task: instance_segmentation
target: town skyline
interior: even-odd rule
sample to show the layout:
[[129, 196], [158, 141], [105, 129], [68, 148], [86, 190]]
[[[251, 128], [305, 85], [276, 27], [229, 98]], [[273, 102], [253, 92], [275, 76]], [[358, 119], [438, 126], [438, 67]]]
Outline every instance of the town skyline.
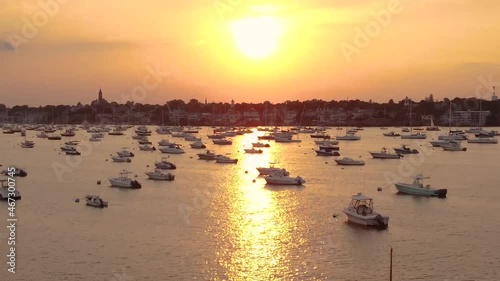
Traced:
[[[129, 1], [122, 5], [94, 0], [78, 1], [3, 0], [0, 15], [0, 86], [1, 102], [9, 105], [24, 104], [32, 106], [51, 104], [70, 104], [92, 99], [96, 88], [105, 88], [109, 100], [123, 101], [123, 96], [142, 96], [137, 102], [155, 104], [167, 99], [194, 98], [202, 101], [206, 95], [210, 101], [238, 101], [247, 102], [322, 99], [356, 99], [382, 102], [408, 96], [418, 101], [432, 92], [438, 100], [448, 96], [466, 97], [475, 95], [477, 88], [500, 80], [500, 59], [496, 54], [500, 46], [500, 38], [491, 35], [500, 33], [498, 21], [500, 7], [494, 0], [476, 1], [455, 0], [451, 7], [447, 1], [364, 0], [356, 2], [323, 0], [310, 3], [272, 1], [263, 5], [256, 2], [216, 0], [203, 2]], [[481, 92], [490, 91], [490, 85]]]

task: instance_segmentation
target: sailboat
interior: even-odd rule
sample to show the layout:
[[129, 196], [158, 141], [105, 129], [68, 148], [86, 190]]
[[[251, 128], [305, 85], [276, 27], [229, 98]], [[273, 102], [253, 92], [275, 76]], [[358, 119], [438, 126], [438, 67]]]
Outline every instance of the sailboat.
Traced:
[[356, 135], [353, 133], [349, 133], [348, 126], [348, 116], [346, 116], [346, 134], [343, 136], [336, 136], [336, 140], [353, 141], [357, 141], [361, 139], [361, 137]]
[[407, 96], [405, 99], [405, 105], [409, 105], [409, 109], [410, 127], [410, 134], [408, 135], [401, 135], [401, 139], [425, 139], [427, 138], [426, 134], [418, 132], [417, 133], [413, 133], [412, 120], [412, 109], [411, 98], [410, 100]]
[[430, 126], [426, 127], [426, 130], [429, 131], [440, 131], [440, 128], [439, 127], [434, 125], [433, 117], [432, 115], [430, 116], [431, 120]]

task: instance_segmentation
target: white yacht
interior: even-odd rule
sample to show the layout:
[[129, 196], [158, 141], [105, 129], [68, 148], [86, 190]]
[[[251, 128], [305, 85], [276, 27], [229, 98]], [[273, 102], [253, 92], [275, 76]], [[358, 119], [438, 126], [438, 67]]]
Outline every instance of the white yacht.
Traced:
[[168, 127], [164, 126], [160, 126], [155, 130], [157, 134], [163, 135], [167, 134], [171, 134], [171, 132]]
[[17, 188], [13, 191], [15, 192], [9, 192], [8, 187], [9, 189], [8, 180], [9, 179], [0, 179], [0, 200], [8, 200], [9, 197], [15, 200], [19, 200], [21, 199], [21, 195], [18, 189]]
[[112, 131], [108, 132], [108, 135], [117, 136], [125, 135], [124, 134], [124, 132], [120, 130], [117, 130], [116, 128]]
[[338, 145], [339, 143], [339, 141], [326, 139], [322, 139], [324, 140], [314, 140], [315, 144], [320, 145]]
[[46, 132], [44, 131], [40, 131], [42, 132], [39, 132], [35, 135], [39, 138], [47, 138], [48, 136]]
[[427, 137], [428, 136], [424, 133], [416, 132], [417, 133], [412, 133], [408, 135], [400, 135], [401, 139], [426, 139]]
[[[414, 179], [413, 183], [396, 183], [395, 186], [399, 193], [403, 193], [407, 194], [425, 196], [433, 196], [443, 198], [445, 198], [447, 194], [447, 189], [432, 189], [430, 185], [425, 185], [425, 187], [423, 182], [424, 178], [422, 174], [417, 174]], [[424, 179], [428, 179], [428, 177]]]
[[384, 133], [383, 132], [383, 136], [390, 137], [398, 137], [402, 136], [394, 131], [390, 131], [392, 132]]
[[201, 140], [197, 140], [199, 141], [196, 141], [190, 144], [191, 148], [198, 149], [202, 149], [206, 148], [206, 145], [204, 144], [203, 143]]
[[336, 136], [336, 140], [351, 141], [357, 141], [361, 139], [361, 137], [353, 134], [347, 134], [343, 136]]
[[146, 136], [142, 136], [142, 137], [138, 139], [138, 143], [142, 145], [148, 144], [152, 144], [151, 140], [150, 142], [149, 140]]
[[447, 145], [453, 143], [458, 143], [458, 141], [454, 140], [439, 140], [437, 141], [430, 141], [431, 145], [434, 147], [442, 147], [443, 145]]
[[75, 147], [67, 145], [62, 146], [60, 147], [62, 151], [75, 151], [76, 149]]
[[214, 144], [219, 145], [230, 145], [232, 144], [232, 140], [231, 139], [227, 139], [223, 138], [224, 139], [214, 139], [212, 140]]
[[357, 193], [359, 194], [353, 196], [349, 206], [343, 209], [343, 213], [347, 216], [348, 221], [354, 223], [366, 226], [374, 226], [384, 228], [388, 227], [389, 217], [375, 212], [372, 198], [362, 195], [362, 193]]
[[305, 183], [305, 181], [302, 177], [298, 176], [294, 178], [279, 172], [276, 172], [264, 177], [264, 180], [265, 178], [267, 184], [274, 185], [301, 185]]
[[85, 195], [86, 205], [94, 207], [101, 208], [108, 207], [108, 203], [109, 202], [105, 201], [97, 195]]
[[497, 144], [498, 142], [499, 141], [495, 138], [475, 138], [473, 139], [468, 139], [467, 142], [469, 143], [486, 144]]
[[356, 165], [360, 166], [365, 165], [365, 162], [362, 160], [356, 160], [349, 157], [345, 157], [341, 159], [337, 159], [333, 160], [338, 164], [336, 165]]
[[113, 156], [111, 157], [113, 161], [114, 162], [125, 163], [129, 163], [131, 162], [131, 158], [123, 156], [119, 156], [119, 155], [117, 156]]
[[139, 148], [141, 151], [155, 151], [156, 149], [155, 147], [148, 144], [144, 144], [146, 145], [140, 145]]
[[258, 167], [256, 168], [259, 172], [260, 175], [269, 175], [279, 173], [288, 176], [289, 174], [290, 173], [283, 168], [277, 168], [272, 165], [269, 167]]
[[121, 170], [120, 173], [119, 177], [111, 178], [109, 178], [112, 187], [122, 187], [135, 189], [139, 189], [142, 187], [140, 183], [139, 182], [128, 177], [129, 172], [125, 170]]
[[394, 148], [394, 150], [396, 153], [403, 154], [417, 154], [420, 152], [416, 149], [412, 149], [406, 146], [407, 145], [402, 145], [402, 147], [398, 148]]
[[458, 142], [448, 142], [450, 143], [442, 144], [441, 147], [442, 147], [444, 151], [466, 151], [467, 149], [466, 147], [462, 147], [460, 143]]
[[118, 156], [125, 157], [134, 157], [135, 155], [131, 152], [125, 149], [122, 150], [118, 152], [116, 152]]
[[163, 139], [159, 141], [158, 144], [160, 146], [168, 146], [175, 145], [175, 143], [172, 143], [165, 139]]
[[238, 162], [238, 159], [234, 159], [223, 155], [218, 155], [213, 158], [216, 160], [216, 163], [232, 163], [234, 164]]
[[103, 133], [99, 132], [95, 133], [92, 133], [91, 137], [94, 138], [98, 138], [102, 139], [104, 137]]
[[161, 161], [159, 161], [155, 162], [155, 167], [158, 169], [176, 169], [176, 165], [171, 162], [168, 161], [169, 157], [169, 156], [165, 157], [162, 157]]
[[467, 135], [459, 133], [451, 133], [447, 135], [442, 135], [438, 136], [438, 140], [455, 140], [459, 141], [462, 140], [466, 140], [468, 139]]
[[34, 148], [35, 143], [32, 141], [25, 140], [24, 142], [20, 142], [22, 143], [20, 144], [22, 148]]
[[252, 143], [252, 146], [255, 147], [270, 147], [270, 144], [268, 143], [264, 143], [266, 144], [259, 142], [255, 142], [257, 143]]
[[156, 180], [163, 180], [172, 181], [175, 179], [175, 175], [169, 172], [168, 173], [164, 173], [159, 169], [154, 169], [156, 170], [152, 172], [148, 172], [144, 173], [148, 176], [149, 179]]
[[339, 152], [336, 151], [332, 149], [322, 148], [318, 149], [320, 150], [315, 150], [317, 156], [340, 156]]
[[263, 152], [263, 150], [262, 149], [258, 149], [252, 148], [250, 149], [244, 149], [245, 153], [250, 154], [262, 154]]
[[186, 152], [178, 145], [174, 144], [171, 145], [166, 147], [160, 147], [159, 149], [162, 153], [173, 154], [182, 154]]
[[197, 137], [193, 135], [187, 134], [184, 139], [186, 141], [201, 141], [201, 138]]
[[218, 155], [213, 152], [213, 151], [208, 150], [204, 153], [200, 153], [196, 155], [198, 155], [199, 159], [204, 160], [215, 160], [215, 157]]
[[379, 152], [369, 152], [372, 156], [373, 158], [382, 159], [398, 159], [402, 157], [402, 155], [398, 153], [389, 153], [385, 147]]

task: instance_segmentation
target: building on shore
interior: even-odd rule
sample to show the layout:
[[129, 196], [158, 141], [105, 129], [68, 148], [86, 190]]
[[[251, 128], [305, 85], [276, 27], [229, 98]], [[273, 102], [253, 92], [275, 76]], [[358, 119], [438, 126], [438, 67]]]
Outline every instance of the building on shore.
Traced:
[[457, 125], [459, 126], [463, 125], [476, 126], [485, 126], [487, 118], [491, 115], [490, 111], [453, 111], [451, 117], [451, 124]]

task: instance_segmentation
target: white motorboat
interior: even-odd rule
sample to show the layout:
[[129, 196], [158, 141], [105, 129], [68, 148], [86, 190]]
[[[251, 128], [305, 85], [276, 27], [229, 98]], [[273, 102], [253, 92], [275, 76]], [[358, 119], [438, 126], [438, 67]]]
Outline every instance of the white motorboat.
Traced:
[[212, 139], [213, 143], [217, 145], [230, 145], [232, 144], [232, 140], [231, 139], [227, 139], [223, 138], [221, 139]]
[[473, 133], [473, 134], [481, 132], [483, 130], [482, 127], [471, 127], [471, 128], [465, 131], [465, 133]]
[[26, 170], [20, 168], [14, 167], [10, 167], [13, 168], [13, 172], [12, 169], [5, 169], [1, 171], [1, 174], [12, 176], [16, 176], [23, 177], [27, 176], [27, 174]]
[[467, 149], [466, 147], [462, 147], [460, 143], [458, 142], [449, 142], [445, 144], [442, 144], [441, 146], [444, 151], [466, 151]]
[[218, 155], [213, 158], [216, 160], [216, 163], [237, 163], [238, 161], [238, 159], [234, 159], [223, 155]]
[[168, 146], [175, 145], [175, 143], [172, 143], [165, 139], [163, 139], [159, 141], [158, 144], [160, 146]]
[[159, 149], [162, 153], [173, 154], [182, 154], [186, 152], [178, 145], [174, 144], [171, 145], [166, 147], [160, 147]]
[[58, 134], [51, 134], [47, 136], [47, 139], [50, 140], [60, 140], [63, 138]]
[[25, 140], [24, 142], [21, 142], [20, 146], [23, 148], [34, 148], [34, 144], [35, 145], [33, 141], [29, 141]]
[[437, 141], [430, 141], [431, 145], [434, 147], [443, 147], [441, 146], [446, 145], [452, 143], [458, 143], [458, 141], [452, 140], [439, 140]]
[[357, 141], [361, 139], [361, 137], [353, 134], [347, 134], [343, 136], [336, 136], [336, 140], [349, 141]]
[[160, 162], [155, 162], [155, 167], [158, 169], [176, 169], [176, 165], [171, 162], [168, 161], [169, 157], [163, 157]]
[[131, 152], [127, 150], [124, 149], [118, 152], [116, 152], [118, 156], [123, 157], [134, 157], [135, 155]]
[[262, 149], [258, 149], [252, 148], [250, 149], [244, 149], [245, 153], [250, 154], [262, 154], [263, 152], [263, 150]]
[[148, 144], [152, 144], [151, 140], [150, 142], [149, 140], [146, 136], [142, 136], [139, 140], [138, 138], [138, 143], [142, 145]]
[[76, 134], [73, 129], [66, 129], [65, 132], [61, 133], [61, 136], [66, 137], [72, 137], [76, 135]]
[[255, 147], [270, 147], [270, 144], [268, 143], [265, 144], [260, 142], [255, 142], [257, 143], [252, 143], [252, 146]]
[[170, 173], [164, 173], [160, 170], [156, 168], [154, 172], [148, 172], [144, 173], [148, 176], [149, 179], [156, 180], [163, 180], [172, 181], [175, 179], [175, 175], [169, 172]]
[[110, 178], [108, 179], [113, 187], [122, 187], [135, 189], [139, 189], [142, 187], [140, 183], [139, 182], [128, 177], [129, 172], [125, 170], [121, 170], [120, 173], [119, 177], [114, 178]]
[[76, 140], [71, 140], [73, 141], [69, 141], [65, 142], [65, 145], [70, 146], [75, 146], [79, 144], [80, 142]]
[[97, 195], [85, 195], [86, 205], [94, 207], [101, 208], [108, 207], [108, 203], [109, 202], [105, 201]]
[[218, 155], [213, 152], [213, 151], [208, 150], [204, 153], [200, 153], [196, 155], [198, 155], [199, 159], [204, 160], [215, 160], [215, 157]]
[[343, 213], [347, 216], [347, 220], [352, 223], [354, 223], [366, 226], [374, 226], [382, 228], [388, 227], [389, 217], [375, 212], [372, 198], [362, 195], [362, 193], [358, 193], [357, 195], [352, 196], [349, 206], [343, 209]]
[[156, 149], [155, 147], [148, 144], [144, 144], [146, 145], [140, 145], [139, 148], [141, 151], [155, 151]]
[[334, 150], [338, 151], [340, 148], [338, 146], [334, 145], [327, 143], [329, 144], [319, 145], [320, 150], [321, 149], [330, 150]]
[[187, 136], [188, 134], [184, 132], [172, 132], [171, 135], [173, 137], [182, 138]]
[[405, 154], [417, 154], [420, 152], [416, 149], [412, 149], [406, 146], [407, 145], [402, 145], [402, 147], [400, 148], [394, 148], [394, 149], [396, 153]]
[[412, 133], [408, 135], [400, 135], [401, 139], [426, 139], [427, 137], [428, 136], [424, 133], [416, 132], [417, 133]]
[[451, 133], [447, 135], [442, 135], [438, 136], [438, 140], [447, 140], [447, 141], [451, 140], [455, 140], [459, 141], [462, 140], [466, 140], [468, 139], [467, 135], [459, 133]]
[[125, 135], [124, 134], [124, 132], [120, 130], [117, 130], [116, 128], [112, 131], [108, 132], [108, 135], [117, 136]]
[[288, 135], [286, 136], [275, 136], [274, 139], [276, 143], [299, 143], [302, 141], [299, 139], [293, 139], [293, 135]]
[[119, 156], [119, 155], [117, 156], [113, 156], [111, 157], [113, 161], [114, 162], [125, 163], [129, 163], [131, 162], [131, 158], [123, 156]]
[[98, 138], [102, 139], [104, 137], [103, 133], [99, 132], [95, 133], [92, 133], [91, 137], [94, 138]]
[[42, 132], [39, 132], [35, 135], [39, 138], [47, 138], [48, 136], [46, 132], [44, 131], [40, 131]]
[[404, 127], [403, 129], [402, 127], [402, 132], [410, 132], [410, 129], [406, 127]]
[[331, 136], [324, 132], [317, 132], [313, 134], [310, 134], [311, 139], [312, 138], [316, 138], [329, 139], [331, 138]]
[[321, 149], [315, 151], [318, 157], [319, 156], [340, 156], [339, 152], [335, 151], [332, 149], [321, 148]]
[[369, 152], [372, 156], [373, 158], [382, 159], [398, 159], [402, 157], [402, 155], [398, 153], [389, 153], [385, 147], [379, 152]]
[[15, 200], [19, 200], [21, 199], [21, 195], [18, 189], [19, 188], [16, 188], [12, 191], [13, 190], [9, 191], [9, 187], [8, 183], [9, 183], [8, 179], [0, 179], [0, 200], [8, 200], [8, 198], [11, 198]]
[[65, 151], [66, 155], [75, 155], [77, 156], [82, 154], [78, 151], [76, 150], [72, 150], [70, 151]]
[[[433, 196], [443, 198], [445, 198], [447, 194], [447, 189], [434, 189], [429, 185], [424, 186], [423, 182], [424, 178], [422, 174], [417, 174], [414, 179], [413, 183], [396, 183], [395, 186], [399, 193], [403, 193], [407, 194], [423, 196]], [[428, 177], [424, 179], [428, 179]]]
[[383, 132], [383, 136], [390, 137], [398, 137], [402, 136], [394, 131], [390, 131], [392, 132], [384, 133]]
[[272, 165], [269, 167], [258, 167], [256, 168], [259, 172], [260, 175], [269, 175], [278, 173], [281, 174], [288, 176], [289, 174], [290, 173], [283, 168], [277, 168]]
[[167, 134], [171, 134], [171, 132], [169, 128], [165, 126], [160, 126], [155, 130], [157, 134], [163, 135]]
[[339, 141], [333, 140], [324, 139], [322, 140], [314, 140], [315, 144], [320, 145], [338, 145], [339, 143]]
[[201, 138], [197, 137], [193, 135], [188, 134], [188, 135], [185, 136], [184, 140], [187, 141], [201, 141]]
[[202, 149], [206, 148], [206, 145], [204, 144], [203, 143], [201, 140], [197, 140], [199, 141], [196, 141], [190, 144], [191, 148], [198, 149]]
[[472, 139], [468, 139], [467, 142], [469, 143], [486, 144], [497, 144], [498, 142], [499, 141], [495, 138], [474, 138]]
[[301, 185], [305, 183], [305, 181], [302, 177], [298, 176], [294, 178], [279, 172], [276, 172], [264, 177], [264, 180], [265, 178], [267, 184], [274, 185]]
[[75, 151], [76, 149], [75, 147], [67, 145], [62, 146], [60, 147], [62, 151]]
[[337, 159], [333, 160], [338, 164], [336, 165], [357, 165], [362, 166], [360, 165], [365, 165], [365, 162], [362, 160], [356, 160], [349, 157], [345, 157], [341, 159]]
[[90, 139], [89, 137], [89, 141], [92, 142], [97, 142], [103, 140], [100, 138], [91, 137]]

